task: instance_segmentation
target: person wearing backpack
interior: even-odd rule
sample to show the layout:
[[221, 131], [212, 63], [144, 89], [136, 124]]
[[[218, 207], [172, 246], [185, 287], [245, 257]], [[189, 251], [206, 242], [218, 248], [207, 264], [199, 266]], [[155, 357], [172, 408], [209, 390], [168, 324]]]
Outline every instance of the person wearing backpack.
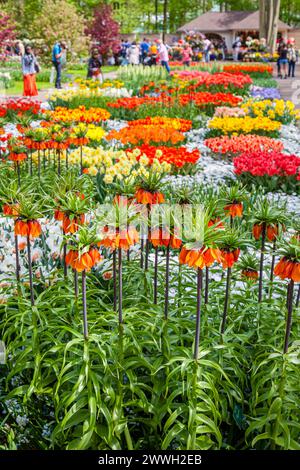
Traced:
[[52, 62], [56, 72], [55, 88], [60, 89], [62, 88], [61, 83], [61, 76], [63, 61], [65, 56], [66, 48], [67, 50], [66, 43], [64, 42], [59, 42], [54, 45], [52, 52]]

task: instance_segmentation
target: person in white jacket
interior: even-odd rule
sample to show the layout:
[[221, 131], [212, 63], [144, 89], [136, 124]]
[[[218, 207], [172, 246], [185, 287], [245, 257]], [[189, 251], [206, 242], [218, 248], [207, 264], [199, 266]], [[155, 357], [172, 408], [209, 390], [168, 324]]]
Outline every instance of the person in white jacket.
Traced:
[[128, 48], [127, 53], [127, 59], [130, 65], [139, 65], [140, 51], [140, 49], [136, 42], [133, 42], [131, 46]]

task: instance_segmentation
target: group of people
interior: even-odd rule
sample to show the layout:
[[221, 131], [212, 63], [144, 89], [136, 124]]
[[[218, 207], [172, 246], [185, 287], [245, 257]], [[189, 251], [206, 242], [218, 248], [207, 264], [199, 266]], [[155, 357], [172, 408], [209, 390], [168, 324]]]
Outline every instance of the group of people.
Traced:
[[160, 64], [165, 67], [168, 72], [170, 72], [169, 61], [169, 55], [168, 51], [170, 48], [163, 41], [159, 39], [155, 39], [154, 41], [148, 41], [145, 37], [141, 43], [134, 41], [130, 44], [128, 41], [122, 40], [121, 44], [120, 53], [120, 65], [137, 65], [141, 64], [146, 65], [153, 65]]
[[278, 55], [277, 67], [278, 71], [278, 78], [286, 79], [289, 77], [295, 78], [295, 72], [297, 60], [297, 50], [295, 46], [295, 41], [291, 40], [286, 41], [282, 40], [279, 43], [277, 51]]
[[[38, 92], [36, 82], [36, 74], [40, 72], [40, 66], [31, 46], [29, 44], [25, 46], [23, 51], [21, 46], [22, 44], [20, 41], [19, 44], [18, 54], [21, 58], [21, 62], [23, 77], [23, 95], [33, 97], [38, 95]], [[67, 44], [63, 41], [62, 41], [55, 44], [52, 50], [52, 62], [56, 75], [55, 82], [55, 86], [58, 90], [62, 88], [61, 83], [61, 78], [62, 68], [66, 62]]]
[[[167, 72], [170, 73], [169, 56], [172, 55], [172, 48], [159, 39], [150, 42], [145, 37], [141, 43], [122, 41], [119, 54], [121, 59], [121, 65], [156, 65], [158, 64], [166, 68]], [[22, 41], [16, 42], [16, 54], [21, 57], [24, 87], [24, 96], [37, 96], [38, 92], [36, 84], [36, 75], [40, 70], [40, 66], [36, 57], [30, 45], [23, 46]], [[277, 65], [279, 78], [295, 77], [295, 72], [297, 60], [297, 51], [294, 40], [285, 41], [281, 39], [278, 45], [278, 58]], [[55, 82], [55, 87], [58, 89], [62, 88], [61, 83], [61, 79], [62, 69], [66, 62], [67, 45], [63, 40], [55, 44], [52, 50], [52, 64], [56, 75]], [[209, 62], [217, 58], [215, 50], [218, 46], [218, 51], [221, 51], [223, 60], [225, 60], [228, 52], [225, 38], [223, 38], [218, 45], [204, 36], [202, 46], [202, 61]], [[101, 69], [103, 64], [103, 60], [98, 48], [94, 47], [91, 52], [91, 55], [88, 61], [88, 67], [87, 78], [103, 82], [103, 77]], [[181, 42], [180, 47], [180, 51], [181, 59], [184, 65], [189, 66], [194, 56], [195, 52], [188, 42]], [[233, 52], [233, 60], [239, 60], [242, 43], [240, 37], [237, 37], [232, 46]]]

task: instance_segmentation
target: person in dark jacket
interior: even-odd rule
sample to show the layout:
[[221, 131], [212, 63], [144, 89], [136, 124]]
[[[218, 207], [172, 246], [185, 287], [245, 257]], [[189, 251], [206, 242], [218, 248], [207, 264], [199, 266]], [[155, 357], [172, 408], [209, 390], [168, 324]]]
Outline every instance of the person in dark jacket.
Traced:
[[103, 77], [101, 69], [102, 65], [102, 57], [97, 48], [94, 48], [92, 51], [91, 56], [88, 62], [88, 71], [87, 78], [95, 81], [99, 81], [101, 84], [103, 81]]

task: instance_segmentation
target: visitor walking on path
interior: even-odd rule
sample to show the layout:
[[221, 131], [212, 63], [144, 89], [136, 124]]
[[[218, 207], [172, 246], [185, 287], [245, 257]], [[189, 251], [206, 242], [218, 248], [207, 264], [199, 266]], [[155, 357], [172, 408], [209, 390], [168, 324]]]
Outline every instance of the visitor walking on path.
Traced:
[[102, 57], [97, 48], [93, 48], [91, 56], [88, 62], [88, 69], [87, 78], [95, 81], [99, 81], [101, 84], [103, 81], [103, 77], [101, 69], [102, 65]]
[[63, 66], [66, 55], [66, 51], [67, 47], [65, 42], [57, 42], [53, 48], [52, 53], [52, 62], [55, 68], [56, 72], [55, 88], [60, 89], [62, 88], [61, 84], [61, 80], [62, 66]]
[[211, 41], [207, 38], [205, 38], [203, 43], [204, 57], [205, 62], [208, 63], [210, 60], [210, 52], [212, 45]]
[[288, 77], [290, 77], [294, 78], [295, 76], [295, 69], [297, 58], [296, 49], [294, 44], [290, 43], [288, 46], [288, 58], [289, 64], [288, 73]]
[[191, 60], [191, 58], [193, 54], [193, 52], [189, 44], [185, 44], [183, 49], [182, 52], [182, 60], [184, 65], [189, 66], [190, 66]]
[[286, 43], [284, 41], [279, 49], [279, 61], [280, 69], [279, 78], [283, 78], [286, 79], [288, 75], [288, 48]]
[[24, 54], [22, 57], [22, 65], [23, 81], [24, 87], [23, 96], [37, 96], [38, 92], [36, 84], [36, 75], [39, 71], [39, 65], [30, 45], [26, 45]]
[[234, 42], [232, 48], [233, 46], [233, 59], [234, 61], [238, 61], [239, 59], [240, 50], [242, 43], [241, 45], [241, 40], [239, 36], [238, 36]]
[[225, 37], [222, 37], [222, 39], [220, 43], [220, 47], [222, 54], [222, 60], [224, 61], [226, 60], [226, 56], [228, 52], [228, 50]]
[[161, 60], [161, 65], [166, 68], [167, 72], [170, 73], [169, 61], [169, 57], [168, 52], [166, 45], [161, 40], [156, 41], [158, 42], [159, 48], [158, 47], [160, 62]]

